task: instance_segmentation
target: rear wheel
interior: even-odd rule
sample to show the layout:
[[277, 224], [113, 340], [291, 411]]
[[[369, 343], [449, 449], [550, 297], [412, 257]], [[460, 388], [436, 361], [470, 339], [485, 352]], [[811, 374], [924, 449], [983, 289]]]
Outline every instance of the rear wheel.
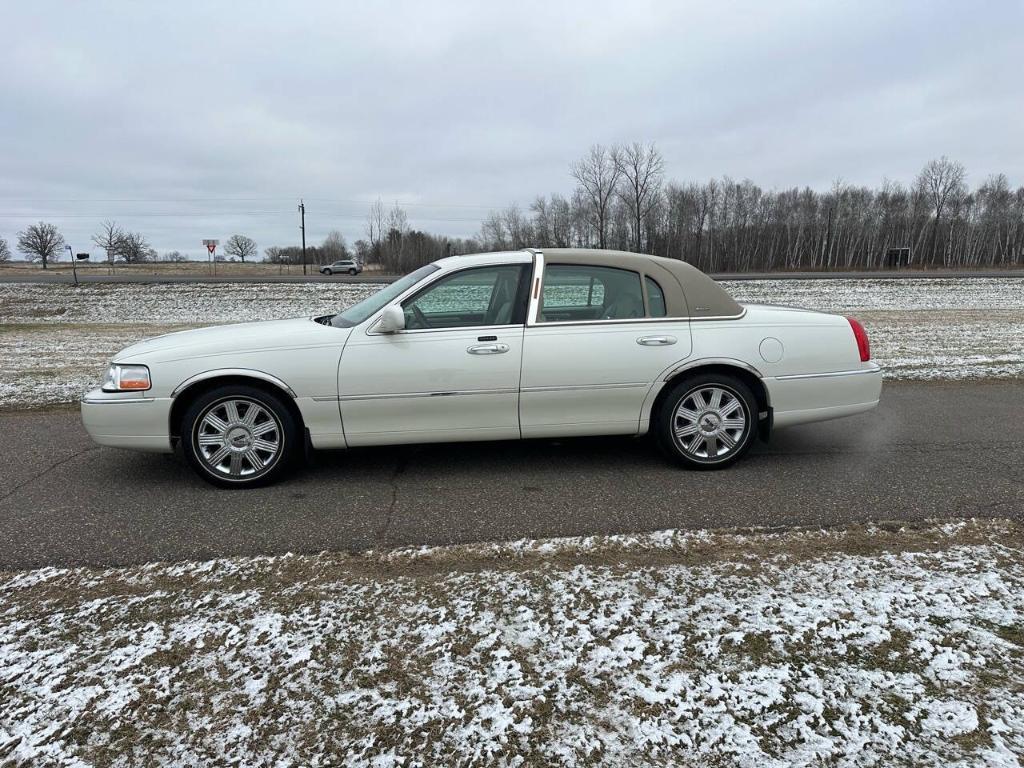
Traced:
[[357, 270], [353, 268], [352, 268], [348, 270], [348, 274], [352, 276], [354, 276], [357, 274]]
[[749, 387], [739, 379], [726, 374], [708, 373], [688, 377], [676, 385], [663, 402], [658, 414], [655, 430], [659, 443], [669, 456], [685, 467], [703, 470], [724, 468], [734, 463], [748, 450], [753, 442], [757, 425], [757, 401]]
[[181, 430], [183, 450], [188, 461], [201, 477], [216, 486], [238, 488], [265, 485], [277, 479], [288, 469], [301, 443], [299, 426], [281, 399], [266, 391], [245, 385], [230, 385], [217, 388], [201, 395], [186, 409]]

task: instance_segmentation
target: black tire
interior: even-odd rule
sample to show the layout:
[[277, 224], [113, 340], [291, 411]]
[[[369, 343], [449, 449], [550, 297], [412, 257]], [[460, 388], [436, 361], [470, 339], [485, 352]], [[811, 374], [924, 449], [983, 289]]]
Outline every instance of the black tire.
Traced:
[[329, 276], [333, 274], [332, 270], [328, 268], [324, 268], [326, 269], [321, 270], [321, 273], [325, 275]]
[[349, 275], [353, 276], [357, 275], [357, 270], [353, 268], [354, 269], [349, 269], [348, 272]]
[[[686, 468], [700, 470], [713, 470], [728, 467], [740, 459], [749, 449], [755, 439], [758, 427], [758, 410], [757, 399], [748, 385], [738, 378], [727, 374], [711, 372], [694, 374], [675, 384], [661, 404], [654, 418], [653, 430], [659, 444], [669, 457]], [[714, 407], [714, 391], [722, 392], [717, 407]], [[735, 426], [741, 412], [743, 421], [742, 427]]]
[[[300, 425], [280, 397], [259, 388], [238, 384], [230, 384], [207, 391], [190, 403], [183, 417], [181, 427], [181, 444], [186, 459], [199, 476], [214, 485], [225, 488], [249, 488], [267, 485], [281, 478], [290, 469], [303, 447]], [[227, 429], [220, 431], [214, 419], [224, 423]], [[276, 453], [264, 448], [277, 445]], [[247, 426], [246, 418], [254, 423]], [[255, 405], [255, 412], [248, 410]]]

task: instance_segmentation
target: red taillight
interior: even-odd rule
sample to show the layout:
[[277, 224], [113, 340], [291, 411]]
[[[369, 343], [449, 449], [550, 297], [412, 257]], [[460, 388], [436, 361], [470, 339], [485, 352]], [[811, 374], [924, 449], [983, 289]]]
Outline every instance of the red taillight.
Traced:
[[861, 362], [866, 362], [870, 360], [870, 345], [868, 336], [861, 323], [852, 317], [847, 317], [848, 321], [853, 331], [856, 341]]

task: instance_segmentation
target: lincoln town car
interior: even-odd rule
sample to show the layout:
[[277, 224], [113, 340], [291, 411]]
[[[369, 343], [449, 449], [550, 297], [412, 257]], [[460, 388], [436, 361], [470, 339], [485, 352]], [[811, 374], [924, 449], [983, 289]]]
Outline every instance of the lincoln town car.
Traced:
[[201, 477], [217, 485], [238, 488], [268, 483], [282, 476], [309, 449], [336, 449], [393, 444], [651, 434], [671, 459], [692, 470], [722, 469], [739, 460], [756, 440], [768, 440], [775, 429], [867, 412], [879, 403], [882, 380], [863, 327], [853, 318], [788, 307], [737, 303], [717, 282], [683, 261], [623, 252], [575, 249], [528, 250], [449, 257], [419, 268], [337, 314], [236, 324], [173, 333], [133, 344], [115, 356], [101, 387], [83, 396], [83, 424], [97, 444], [126, 449], [180, 453]]

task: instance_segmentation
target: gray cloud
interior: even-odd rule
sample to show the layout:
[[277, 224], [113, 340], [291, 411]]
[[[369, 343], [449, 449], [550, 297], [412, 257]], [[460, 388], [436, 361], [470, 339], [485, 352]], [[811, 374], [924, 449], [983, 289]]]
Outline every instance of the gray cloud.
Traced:
[[407, 202], [412, 225], [454, 235], [472, 234], [487, 206], [529, 202], [536, 193], [570, 190], [567, 165], [592, 143], [653, 139], [665, 153], [668, 176], [684, 180], [727, 174], [772, 187], [806, 185], [825, 188], [835, 179], [875, 185], [885, 177], [909, 182], [927, 159], [944, 153], [966, 164], [973, 183], [996, 171], [1024, 184], [1024, 160], [1019, 149], [1024, 123], [1019, 47], [1024, 7], [1016, 3], [903, 2], [724, 4], [698, 3], [519, 3], [500, 8], [491, 3], [66, 3], [9, 4], [4, 10], [5, 44], [0, 50], [0, 238], [41, 217], [57, 222], [75, 248], [83, 248], [103, 217], [145, 232], [161, 251], [176, 248], [198, 255], [200, 238], [246, 232], [263, 246], [296, 242], [296, 200], [307, 197], [311, 239], [338, 227], [351, 239], [361, 236], [366, 203], [376, 197]]

